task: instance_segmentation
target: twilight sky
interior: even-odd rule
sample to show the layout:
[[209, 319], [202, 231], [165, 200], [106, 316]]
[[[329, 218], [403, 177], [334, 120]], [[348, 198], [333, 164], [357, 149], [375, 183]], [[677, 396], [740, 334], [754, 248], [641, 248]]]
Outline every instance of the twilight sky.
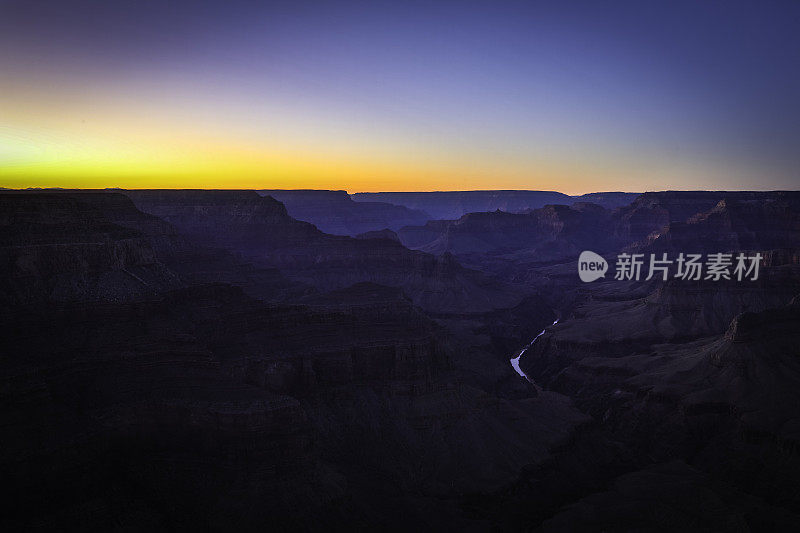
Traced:
[[331, 188], [358, 191], [401, 190], [541, 189], [575, 193], [606, 190], [721, 189], [797, 189], [800, 184], [800, 2], [737, 1], [601, 2], [362, 2], [330, 3], [157, 0], [0, 0], [0, 186], [278, 188]]

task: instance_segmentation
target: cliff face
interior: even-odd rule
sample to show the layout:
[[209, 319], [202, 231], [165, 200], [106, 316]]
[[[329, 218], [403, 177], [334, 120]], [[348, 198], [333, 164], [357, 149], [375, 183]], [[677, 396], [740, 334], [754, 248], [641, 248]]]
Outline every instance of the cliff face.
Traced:
[[517, 304], [521, 297], [516, 291], [477, 272], [462, 267], [450, 257], [437, 257], [417, 251], [412, 251], [389, 239], [364, 239], [327, 235], [308, 223], [296, 221], [288, 215], [283, 205], [270, 197], [260, 197], [255, 192], [237, 191], [128, 191], [140, 209], [164, 219], [196, 243], [208, 243], [244, 256], [264, 266], [278, 268], [288, 277], [324, 290], [340, 288], [365, 281], [403, 288], [415, 303], [431, 310], [483, 311]]
[[671, 223], [660, 233], [651, 237], [644, 246], [638, 246], [645, 251], [660, 252], [664, 251], [731, 252], [758, 250], [782, 250], [795, 251], [800, 250], [800, 193], [774, 193], [761, 200], [750, 199], [737, 194], [724, 197], [711, 208], [694, 214], [684, 221]]
[[[796, 403], [798, 315], [792, 294], [800, 290], [800, 277], [791, 265], [766, 267], [758, 284], [657, 282], [645, 296], [623, 285], [614, 290], [612, 281], [591, 289], [589, 298], [541, 337], [520, 361], [522, 369], [540, 385], [573, 397], [579, 407], [595, 417], [633, 448], [648, 454], [654, 465], [617, 479], [611, 492], [599, 492], [578, 503], [600, 523], [611, 518], [605, 509], [616, 509], [621, 520], [649, 525], [652, 518], [641, 511], [649, 506], [663, 506], [668, 501], [676, 527], [692, 521], [697, 512], [691, 500], [677, 498], [671, 487], [684, 484], [689, 493], [699, 491], [717, 499], [719, 514], [738, 517], [742, 524], [755, 515], [772, 525], [795, 523], [798, 515], [771, 508], [774, 504], [797, 514], [800, 501], [790, 498], [776, 499], [774, 494], [786, 494], [800, 470], [800, 461], [794, 452], [800, 439], [794, 414], [787, 406]], [[582, 523], [587, 517], [570, 508], [547, 526], [557, 528]], [[632, 503], [630, 507], [620, 506], [620, 498]], [[641, 487], [636, 497], [625, 492]], [[662, 477], [652, 478], [653, 470], [663, 472]], [[730, 488], [720, 492], [721, 484]]]
[[40, 302], [51, 299], [63, 301], [110, 300], [114, 301], [147, 298], [161, 290], [179, 285], [177, 277], [159, 262], [148, 237], [135, 227], [148, 228], [152, 226], [165, 230], [166, 224], [138, 212], [125, 196], [111, 194], [85, 202], [82, 198], [59, 194], [7, 194], [0, 194], [0, 269], [3, 278], [1, 295], [6, 305]]
[[403, 227], [398, 233], [402, 242], [412, 248], [434, 253], [479, 254], [505, 257], [513, 261], [542, 261], [565, 260], [578, 255], [583, 249], [590, 249], [601, 253], [625, 248], [639, 253], [676, 250], [690, 252], [741, 250], [795, 248], [798, 232], [797, 211], [797, 193], [785, 192], [752, 193], [716, 191], [647, 193], [640, 195], [630, 204], [611, 211], [592, 203], [573, 202], [571, 206], [553, 205], [514, 214], [502, 211], [469, 213], [456, 220], [429, 221], [423, 226]]
[[[550, 191], [530, 191], [518, 190], [496, 191], [406, 192], [357, 193], [350, 196], [358, 203], [367, 203], [373, 201], [385, 202], [423, 211], [431, 216], [427, 217], [436, 220], [455, 220], [469, 213], [502, 211], [510, 213], [517, 213], [541, 208], [549, 204], [572, 205], [576, 203], [590, 202], [611, 210], [630, 204], [639, 195], [638, 193], [610, 192], [592, 193], [576, 196], [569, 196], [562, 193]], [[418, 221], [407, 225], [421, 225]]]
[[512, 400], [500, 398], [459, 377], [452, 349], [442, 331], [396, 289], [367, 284], [310, 299], [306, 305], [268, 306], [227, 285], [193, 286], [162, 294], [160, 299], [143, 302], [51, 306], [42, 313], [18, 313], [7, 322], [9, 334], [0, 339], [3, 390], [13, 401], [4, 402], [0, 414], [9, 433], [0, 462], [15, 495], [4, 502], [3, 524], [17, 528], [36, 523], [46, 526], [68, 523], [103, 529], [117, 523], [132, 527], [255, 527], [269, 522], [273, 527], [308, 528], [316, 524], [411, 527], [432, 522], [432, 508], [449, 523], [469, 527], [471, 520], [459, 507], [460, 493], [495, 489], [513, 481], [525, 465], [547, 461], [550, 449], [567, 440], [586, 419], [564, 398], [551, 393]]
[[[656, 238], [670, 227], [678, 228], [692, 220], [696, 222], [703, 214], [712, 211], [720, 202], [727, 203], [733, 202], [742, 206], [749, 205], [758, 210], [769, 209], [769, 205], [775, 201], [784, 202], [791, 201], [797, 193], [775, 192], [686, 191], [668, 191], [641, 194], [631, 205], [619, 209], [615, 216], [614, 232], [618, 238], [627, 243], [643, 243]], [[726, 232], [715, 235], [715, 238], [725, 238]]]
[[297, 400], [257, 389], [229, 376], [211, 349], [175, 315], [177, 301], [198, 305], [209, 303], [209, 298], [184, 291], [167, 300], [123, 304], [116, 303], [52, 306], [35, 314], [19, 314], [10, 321], [12, 334], [3, 337], [3, 388], [15, 401], [4, 405], [2, 416], [9, 431], [2, 458], [3, 470], [16, 488], [13, 499], [4, 503], [4, 523], [15, 528], [38, 523], [44, 527], [63, 527], [65, 523], [103, 529], [117, 522], [132, 527], [189, 527], [211, 523], [243, 481], [242, 473], [261, 474], [265, 484], [253, 493], [280, 498], [276, 480], [306, 480], [310, 489], [319, 488], [313, 465], [318, 461], [310, 450], [306, 416]]
[[357, 193], [350, 196], [357, 202], [365, 202], [376, 201], [389, 203], [423, 211], [435, 220], [455, 220], [468, 213], [502, 211], [513, 212], [542, 207], [547, 204], [566, 204], [571, 203], [570, 197], [562, 193], [550, 191], [450, 191], [448, 192], [401, 192]]
[[606, 209], [613, 210], [630, 205], [633, 202], [640, 196], [640, 193], [618, 192], [599, 192], [595, 193], [590, 193], [576, 196], [572, 196], [572, 203], [590, 203], [601, 206]]
[[[607, 279], [585, 285], [575, 280], [574, 263], [543, 270], [549, 276], [557, 276], [564, 287], [577, 284], [578, 304], [570, 310], [571, 316], [542, 339], [526, 364], [535, 365], [543, 378], [578, 376], [584, 367], [581, 361], [596, 357], [624, 355], [648, 350], [660, 343], [685, 342], [722, 334], [736, 316], [744, 312], [759, 312], [787, 304], [800, 289], [800, 272], [795, 261], [800, 245], [798, 227], [800, 208], [796, 193], [723, 193], [728, 197], [703, 210], [686, 216], [701, 203], [706, 208], [720, 193], [699, 193], [695, 199], [691, 193], [661, 193], [644, 195], [628, 210], [615, 212], [612, 223], [631, 220], [629, 213], [656, 211], [672, 221], [648, 239], [628, 244], [624, 249], [644, 253], [666, 253], [673, 261], [679, 253], [745, 252], [749, 254], [762, 253], [763, 259], [757, 280], [676, 280], [674, 264], [667, 281], [661, 281], [660, 277], [647, 281], [644, 267], [640, 281], [627, 282]], [[561, 372], [575, 363], [571, 371]]]
[[407, 245], [430, 253], [483, 254], [535, 261], [549, 261], [571, 257], [588, 248], [602, 252], [615, 245], [605, 228], [611, 219], [611, 214], [601, 207], [593, 204], [577, 204], [572, 207], [561, 205], [552, 205], [520, 214], [514, 214], [498, 211], [487, 213], [471, 213], [453, 221], [433, 221], [422, 227], [406, 227], [399, 232], [401, 239]]
[[[404, 248], [388, 230], [355, 237], [331, 236], [291, 217], [280, 202], [248, 192], [132, 191], [121, 193], [0, 193], [0, 255], [3, 272], [0, 349], [0, 419], [5, 429], [0, 466], [13, 495], [0, 502], [0, 526], [10, 530], [30, 528], [135, 529], [313, 529], [383, 529], [570, 530], [631, 524], [642, 529], [794, 529], [800, 521], [797, 393], [800, 278], [796, 196], [789, 193], [663, 193], [643, 195], [636, 204], [611, 212], [597, 205], [549, 206], [524, 213], [473, 213], [454, 221], [433, 221], [406, 234], [448, 246], [437, 256]], [[581, 249], [642, 252], [739, 251], [742, 247], [765, 256], [758, 281], [579, 281], [574, 258]], [[463, 250], [459, 259], [515, 282], [516, 291], [460, 264], [450, 250]], [[528, 345], [519, 363], [530, 381], [516, 374], [508, 361]]]
[[295, 219], [312, 223], [323, 232], [330, 234], [355, 236], [362, 233], [387, 229], [396, 230], [404, 226], [424, 224], [430, 217], [426, 212], [384, 202], [354, 202], [345, 191], [305, 190], [262, 190], [257, 193], [266, 196], [271, 196], [285, 205], [289, 214]]
[[[575, 529], [584, 524], [630, 523], [646, 529], [664, 523], [650, 512], [657, 508], [668, 517], [668, 527], [717, 523], [695, 505], [694, 498], [706, 498], [716, 517], [724, 517], [731, 531], [741, 527], [793, 528], [798, 522], [800, 504], [791, 488], [799, 471], [795, 415], [786, 406], [796, 404], [797, 334], [796, 294], [800, 293], [800, 271], [797, 267], [798, 242], [796, 193], [646, 193], [630, 206], [616, 211], [604, 227], [611, 230], [623, 250], [649, 254], [667, 252], [673, 260], [677, 253], [760, 252], [764, 257], [758, 281], [685, 281], [676, 279], [627, 282], [605, 279], [586, 285], [577, 280], [574, 260], [542, 266], [520, 261], [499, 264], [474, 258], [470, 264], [501, 268], [537, 286], [550, 301], [558, 302], [563, 315], [558, 324], [549, 328], [520, 359], [520, 368], [540, 386], [572, 397], [578, 405], [633, 450], [647, 454], [647, 459], [542, 523], [543, 530]], [[519, 489], [530, 499], [536, 492]]]
[[371, 231], [363, 233], [356, 235], [356, 238], [361, 239], [386, 239], [391, 240], [396, 242], [400, 242], [398, 235], [394, 231], [387, 229], [376, 231]]
[[171, 224], [181, 233], [196, 242], [209, 244], [220, 247], [244, 251], [296, 246], [311, 243], [322, 235], [312, 224], [296, 221], [289, 216], [283, 204], [269, 197], [261, 197], [253, 191], [152, 191], [139, 190], [125, 192], [141, 211], [154, 215]]

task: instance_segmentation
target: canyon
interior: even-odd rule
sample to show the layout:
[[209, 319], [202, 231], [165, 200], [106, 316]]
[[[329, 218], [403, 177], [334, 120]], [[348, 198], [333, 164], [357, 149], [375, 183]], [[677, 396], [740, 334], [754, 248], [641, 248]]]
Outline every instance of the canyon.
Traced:
[[[3, 529], [279, 529], [284, 530], [337, 529], [586, 530], [792, 530], [800, 526], [798, 388], [800, 364], [800, 192], [679, 191], [571, 196], [537, 191], [347, 194], [322, 191], [93, 190], [0, 191], [0, 301], [4, 333], [0, 341], [3, 443], [0, 465], [12, 495], [2, 500]], [[584, 249], [599, 253], [613, 266], [617, 253], [761, 253], [764, 259], [758, 280], [614, 280], [612, 275], [584, 284], [577, 275], [577, 257]]]

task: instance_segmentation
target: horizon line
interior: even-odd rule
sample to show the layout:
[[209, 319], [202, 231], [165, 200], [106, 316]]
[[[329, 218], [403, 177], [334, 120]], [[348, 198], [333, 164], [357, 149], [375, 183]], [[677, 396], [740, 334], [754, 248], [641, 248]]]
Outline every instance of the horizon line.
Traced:
[[0, 191], [115, 191], [138, 190], [185, 191], [286, 191], [309, 192], [344, 192], [349, 195], [366, 194], [424, 194], [447, 193], [513, 192], [525, 192], [561, 194], [570, 197], [583, 196], [591, 194], [635, 194], [675, 192], [800, 192], [800, 189], [665, 189], [637, 191], [607, 190], [597, 190], [576, 194], [570, 194], [555, 190], [535, 189], [459, 189], [443, 190], [439, 189], [425, 190], [397, 190], [359, 191], [351, 192], [346, 189], [282, 188], [216, 188], [194, 187], [114, 187], [92, 188], [70, 187], [40, 187], [34, 186], [22, 188], [16, 188], [0, 186]]

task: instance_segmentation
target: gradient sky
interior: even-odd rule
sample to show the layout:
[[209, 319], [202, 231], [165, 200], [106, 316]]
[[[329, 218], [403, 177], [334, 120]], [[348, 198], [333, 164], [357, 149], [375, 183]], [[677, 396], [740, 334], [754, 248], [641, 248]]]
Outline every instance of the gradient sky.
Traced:
[[724, 189], [796, 189], [800, 183], [800, 2], [569, 2], [359, 2], [315, 4], [243, 1], [57, 0], [0, 0], [0, 186], [278, 188], [331, 188], [355, 191], [405, 190], [542, 189], [579, 193], [602, 190]]

